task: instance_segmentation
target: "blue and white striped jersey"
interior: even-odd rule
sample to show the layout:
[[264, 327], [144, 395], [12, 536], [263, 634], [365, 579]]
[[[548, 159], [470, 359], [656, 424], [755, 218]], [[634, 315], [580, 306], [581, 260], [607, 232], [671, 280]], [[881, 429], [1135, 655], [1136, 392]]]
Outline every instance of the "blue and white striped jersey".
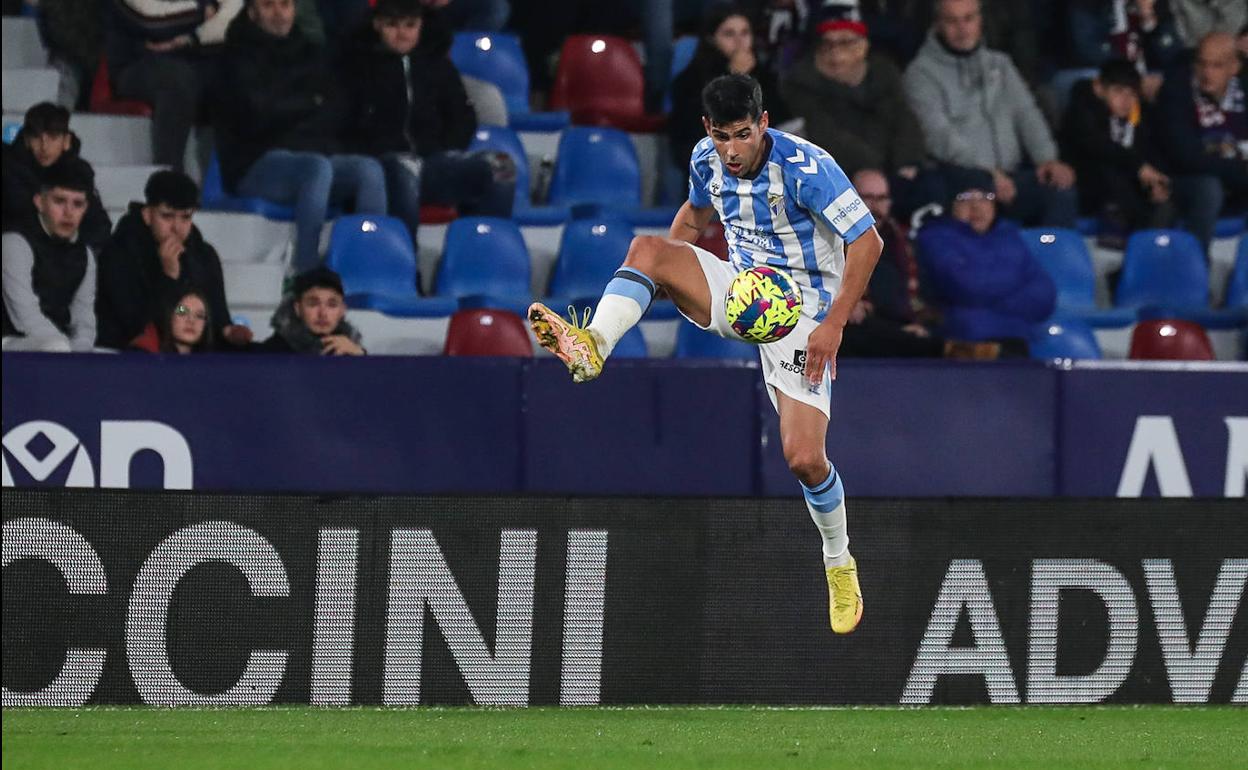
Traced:
[[796, 136], [770, 128], [766, 130], [772, 145], [765, 164], [753, 179], [736, 178], [726, 172], [709, 136], [696, 145], [691, 157], [689, 200], [696, 208], [714, 207], [724, 227], [731, 261], [738, 270], [762, 263], [786, 270], [802, 288], [804, 314], [821, 321], [841, 285], [845, 262], [845, 248], [876, 222], [838, 164], [826, 151]]

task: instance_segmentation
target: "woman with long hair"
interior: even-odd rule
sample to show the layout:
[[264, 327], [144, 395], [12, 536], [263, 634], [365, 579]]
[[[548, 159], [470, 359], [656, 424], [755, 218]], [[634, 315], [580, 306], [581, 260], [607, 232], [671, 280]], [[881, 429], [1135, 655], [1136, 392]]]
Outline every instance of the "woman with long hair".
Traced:
[[157, 327], [158, 347], [159, 352], [182, 354], [205, 352], [212, 349], [213, 343], [211, 318], [207, 303], [203, 295], [197, 291], [193, 290], [184, 294], [165, 310], [158, 319]]

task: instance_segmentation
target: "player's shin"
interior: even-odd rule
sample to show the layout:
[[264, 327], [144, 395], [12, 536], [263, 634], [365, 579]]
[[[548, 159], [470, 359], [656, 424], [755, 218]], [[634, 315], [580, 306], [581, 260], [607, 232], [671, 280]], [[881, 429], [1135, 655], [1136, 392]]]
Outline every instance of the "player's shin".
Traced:
[[825, 568], [844, 566], [850, 562], [843, 484], [834, 466], [830, 466], [829, 476], [814, 488], [801, 484], [809, 512], [822, 537]]
[[640, 321], [652, 302], [656, 290], [654, 282], [642, 272], [630, 267], [621, 267], [608, 283], [588, 328], [596, 337], [600, 353], [605, 359], [625, 333]]

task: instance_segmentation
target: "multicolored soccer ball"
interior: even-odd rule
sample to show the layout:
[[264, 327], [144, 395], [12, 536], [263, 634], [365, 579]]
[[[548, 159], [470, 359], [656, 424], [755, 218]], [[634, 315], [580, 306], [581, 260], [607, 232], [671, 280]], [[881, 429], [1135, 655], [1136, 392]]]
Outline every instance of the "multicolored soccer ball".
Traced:
[[791, 277], [781, 270], [767, 266], [756, 266], [742, 271], [734, 278], [728, 289], [725, 300], [726, 318], [735, 332], [746, 341], [761, 344], [775, 342], [790, 333], [799, 322], [802, 303], [801, 294]]

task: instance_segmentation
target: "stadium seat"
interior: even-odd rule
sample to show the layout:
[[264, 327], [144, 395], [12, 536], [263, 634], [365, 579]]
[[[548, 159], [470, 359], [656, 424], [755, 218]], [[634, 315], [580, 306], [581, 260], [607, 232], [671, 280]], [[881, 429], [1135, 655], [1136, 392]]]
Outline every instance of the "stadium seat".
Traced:
[[48, 67], [39, 68], [3, 69], [1, 81], [3, 110], [7, 112], [23, 113], [33, 105], [46, 101], [55, 102], [59, 91], [60, 73], [55, 69]]
[[289, 260], [293, 243], [293, 224], [271, 220], [257, 215], [232, 212], [198, 211], [194, 217], [194, 223], [204, 239], [214, 247], [223, 263], [257, 263], [285, 265]]
[[1058, 119], [1063, 118], [1068, 104], [1071, 92], [1076, 84], [1083, 80], [1090, 80], [1098, 76], [1099, 72], [1096, 68], [1076, 68], [1060, 70], [1050, 79], [1050, 86], [1055, 96], [1055, 105], [1058, 111]]
[[569, 124], [570, 118], [566, 112], [531, 113], [529, 101], [530, 81], [528, 67], [518, 38], [511, 34], [464, 31], [455, 34], [450, 53], [452, 60], [461, 74], [494, 84], [499, 88], [507, 108], [510, 127], [517, 131], [558, 131]]
[[551, 205], [573, 206], [596, 205], [630, 210], [639, 207], [641, 200], [641, 185], [639, 164], [635, 149], [627, 134], [617, 129], [572, 126], [564, 131], [560, 141], [549, 192]]
[[108, 70], [106, 57], [102, 55], [96, 69], [92, 82], [89, 98], [89, 107], [92, 112], [106, 114], [129, 115], [148, 117], [152, 116], [152, 108], [150, 104], [138, 100], [128, 99], [118, 99], [114, 97]]
[[1235, 265], [1230, 277], [1225, 298], [1225, 305], [1227, 309], [1236, 308], [1248, 308], [1248, 235], [1244, 235], [1239, 242]]
[[516, 194], [513, 208], [512, 217], [523, 226], [542, 226], [560, 224], [569, 216], [566, 207], [534, 206], [531, 202], [531, 182], [529, 166], [524, 147], [516, 131], [510, 128], [490, 126], [479, 126], [468, 149], [472, 152], [483, 150], [489, 150], [505, 153], [511, 157], [516, 166]]
[[502, 307], [510, 310], [521, 309], [528, 304], [531, 294], [530, 288], [531, 272], [530, 258], [518, 226], [514, 221], [488, 217], [466, 217], [455, 220], [448, 228], [443, 255], [435, 283], [435, 295], [442, 297], [453, 297], [461, 300], [461, 307]]
[[527, 326], [520, 316], [506, 310], [492, 309], [470, 309], [457, 311], [452, 317], [448, 328], [444, 353], [451, 356], [505, 356], [530, 357], [534, 354]]
[[754, 361], [758, 360], [758, 351], [757, 346], [724, 338], [713, 333], [702, 330], [687, 321], [680, 324], [677, 335], [675, 358], [712, 359]]
[[205, 171], [202, 188], [202, 207], [207, 210], [232, 211], [257, 214], [272, 219], [287, 221], [294, 221], [294, 211], [293, 207], [256, 197], [246, 197], [230, 195], [225, 190], [218, 157], [214, 150]]
[[563, 231], [558, 258], [551, 277], [548, 296], [571, 300], [586, 297], [598, 297], [604, 287], [624, 261], [633, 238], [633, 228], [617, 216], [569, 221]]
[[1082, 359], [1101, 359], [1102, 355], [1098, 342], [1090, 325], [1079, 319], [1069, 318], [1051, 320], [1035, 328], [1029, 340], [1030, 355], [1032, 359], [1045, 360], [1059, 358]]
[[1243, 215], [1235, 216], [1222, 217], [1217, 220], [1215, 224], [1214, 238], [1235, 238], [1248, 231], [1248, 218]]
[[71, 129], [82, 141], [82, 157], [95, 165], [127, 166], [152, 165], [154, 161], [151, 134], [151, 119], [145, 117], [96, 114], [79, 112], [72, 115]]
[[3, 140], [4, 144], [12, 144], [21, 129], [22, 125], [21, 121], [10, 121], [6, 115], [3, 125]]
[[665, 90], [663, 108], [665, 113], [671, 113], [671, 88], [676, 78], [689, 66], [696, 51], [699, 38], [695, 35], [684, 35], [676, 39], [673, 44], [671, 64], [667, 86]]
[[409, 231], [402, 221], [391, 217], [364, 215], [346, 215], [334, 220], [325, 265], [339, 273], [348, 294], [348, 307], [377, 310], [391, 315], [407, 317], [443, 316], [454, 312], [455, 304], [445, 299], [418, 297], [416, 256]]
[[1190, 321], [1175, 319], [1152, 319], [1139, 322], [1133, 332], [1129, 357], [1134, 360], [1173, 360], [1210, 361], [1215, 359], [1211, 342], [1203, 327]]
[[1022, 231], [1022, 235], [1029, 250], [1053, 280], [1057, 289], [1057, 314], [1080, 319], [1093, 326], [1101, 328], [1126, 326], [1135, 319], [1133, 308], [1099, 309], [1096, 304], [1096, 278], [1091, 257], [1082, 236], [1077, 231], [1061, 228], [1031, 228]]
[[508, 110], [500, 89], [496, 84], [466, 75], [461, 74], [461, 79], [467, 96], [474, 110], [478, 126], [507, 126], [509, 122], [508, 115]]
[[36, 19], [4, 16], [2, 23], [2, 55], [3, 69], [7, 70], [45, 67], [48, 62], [48, 55], [40, 36]]
[[166, 168], [162, 166], [100, 166], [95, 167], [95, 182], [104, 208], [113, 210], [126, 209], [131, 202], [142, 202], [144, 198], [144, 191], [147, 181], [153, 173]]
[[1209, 276], [1205, 258], [1197, 239], [1187, 232], [1175, 230], [1141, 230], [1131, 235], [1126, 246], [1121, 274], [1116, 294], [1116, 306], [1141, 308], [1150, 305], [1198, 309], [1208, 307]]
[[603, 35], [571, 35], [564, 40], [550, 97], [552, 108], [570, 110], [573, 124], [580, 125], [613, 127], [627, 131], [650, 133], [661, 130], [664, 124], [664, 116], [646, 114], [644, 102], [644, 78], [640, 56], [626, 38]]
[[233, 308], [242, 306], [253, 307], [274, 307], [281, 303], [285, 270], [284, 264], [262, 263], [244, 263], [235, 262], [222, 264], [224, 288], [229, 305]]

